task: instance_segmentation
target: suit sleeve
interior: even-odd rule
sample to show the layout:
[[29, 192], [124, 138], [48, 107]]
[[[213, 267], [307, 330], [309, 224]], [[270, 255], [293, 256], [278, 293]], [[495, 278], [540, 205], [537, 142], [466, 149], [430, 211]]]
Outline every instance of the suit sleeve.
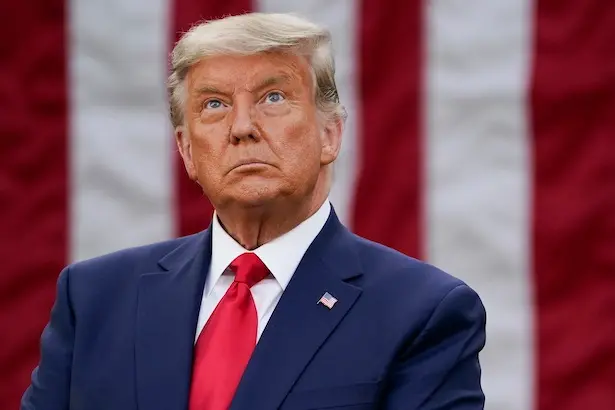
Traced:
[[480, 381], [481, 373], [479, 354], [485, 343], [486, 312], [477, 294], [466, 285], [460, 285], [448, 293], [435, 309], [422, 332], [402, 350], [393, 368], [390, 383], [385, 396], [385, 408], [389, 410], [415, 409], [420, 410], [476, 410], [483, 409], [485, 400]]
[[57, 290], [56, 299], [51, 311], [50, 320], [42, 332], [41, 341], [40, 361], [32, 374], [31, 383], [23, 395], [20, 410], [69, 410], [69, 389], [71, 374], [71, 365], [73, 350], [75, 322], [69, 295], [69, 268], [65, 268], [61, 273], [57, 282]]

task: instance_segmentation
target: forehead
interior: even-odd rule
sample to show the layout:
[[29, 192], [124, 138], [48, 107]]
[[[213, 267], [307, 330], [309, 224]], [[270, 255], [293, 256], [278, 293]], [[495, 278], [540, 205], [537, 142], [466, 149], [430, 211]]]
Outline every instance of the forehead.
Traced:
[[223, 55], [204, 58], [192, 67], [188, 72], [186, 79], [190, 89], [197, 89], [208, 86], [223, 87], [230, 87], [235, 90], [244, 88], [249, 89], [268, 79], [279, 78], [292, 85], [302, 85], [309, 88], [313, 82], [309, 65], [305, 58], [294, 54], [278, 52], [268, 52], [248, 56], [235, 55]]

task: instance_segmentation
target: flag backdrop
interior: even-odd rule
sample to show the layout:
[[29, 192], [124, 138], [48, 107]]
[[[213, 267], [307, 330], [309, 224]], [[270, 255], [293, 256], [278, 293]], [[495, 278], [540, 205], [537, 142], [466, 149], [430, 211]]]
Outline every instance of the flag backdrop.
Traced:
[[0, 246], [3, 262], [0, 277], [0, 408], [15, 408], [38, 357], [39, 336], [53, 301], [57, 275], [66, 263], [127, 247], [203, 230], [209, 221], [210, 210], [179, 164], [166, 112], [165, 87], [168, 53], [178, 34], [197, 20], [252, 10], [298, 12], [332, 29], [340, 93], [350, 114], [331, 199], [342, 219], [357, 233], [433, 263], [467, 281], [481, 295], [488, 312], [488, 341], [482, 357], [488, 410], [615, 410], [615, 29], [615, 2], [603, 0], [223, 0], [41, 0], [1, 3], [0, 35]]

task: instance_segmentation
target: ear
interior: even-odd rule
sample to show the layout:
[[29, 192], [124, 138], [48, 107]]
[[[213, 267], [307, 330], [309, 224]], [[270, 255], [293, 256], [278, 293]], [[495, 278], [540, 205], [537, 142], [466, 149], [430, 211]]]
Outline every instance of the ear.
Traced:
[[188, 175], [191, 180], [196, 181], [198, 176], [194, 160], [193, 160], [190, 137], [187, 128], [183, 126], [177, 126], [174, 132], [177, 146], [180, 154], [183, 160], [184, 165]]
[[322, 145], [321, 158], [321, 165], [327, 165], [333, 162], [337, 157], [341, 148], [343, 125], [343, 121], [338, 118], [335, 119], [327, 120], [324, 125], [323, 129], [321, 131], [321, 141]]

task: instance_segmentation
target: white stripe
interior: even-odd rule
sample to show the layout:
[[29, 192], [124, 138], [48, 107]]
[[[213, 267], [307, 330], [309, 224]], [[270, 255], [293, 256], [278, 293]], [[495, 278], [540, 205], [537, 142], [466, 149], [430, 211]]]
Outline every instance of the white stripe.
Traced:
[[70, 10], [71, 167], [72, 182], [71, 217], [71, 259], [81, 259], [129, 246], [147, 243], [169, 237], [172, 233], [171, 194], [172, 173], [171, 164], [172, 135], [166, 113], [165, 96], [166, 57], [169, 45], [168, 8], [167, 0], [70, 0]]
[[357, 88], [357, 80], [355, 66], [357, 59], [356, 53], [357, 25], [357, 3], [353, 0], [256, 0], [256, 6], [259, 11], [268, 12], [293, 12], [327, 28], [331, 31], [336, 62], [336, 79], [341, 101], [348, 111], [348, 119], [346, 123], [341, 151], [334, 168], [334, 182], [330, 196], [331, 201], [342, 222], [348, 223], [350, 218], [356, 173], [356, 162], [358, 145], [357, 140], [358, 106], [356, 102]]
[[529, 190], [531, 174], [527, 119], [525, 106], [530, 48], [531, 17], [529, 0], [433, 0], [428, 13], [427, 116], [427, 208], [428, 258], [431, 262], [465, 280], [480, 294], [487, 309], [487, 345], [481, 357], [483, 366], [483, 384], [487, 398], [487, 409], [500, 410], [531, 409], [533, 400], [532, 337], [533, 330], [531, 305]]

